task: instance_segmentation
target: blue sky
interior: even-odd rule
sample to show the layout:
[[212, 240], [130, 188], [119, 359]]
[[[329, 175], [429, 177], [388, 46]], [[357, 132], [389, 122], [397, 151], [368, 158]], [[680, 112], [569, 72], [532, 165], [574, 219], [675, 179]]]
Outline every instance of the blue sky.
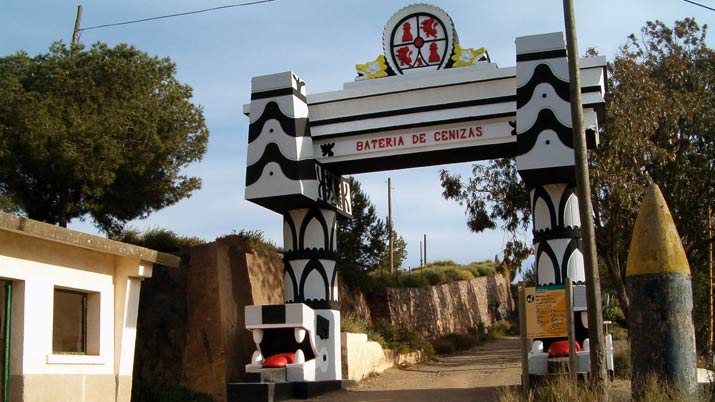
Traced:
[[[185, 172], [203, 178], [203, 188], [177, 204], [130, 224], [140, 230], [156, 227], [168, 228], [178, 233], [210, 240], [233, 231], [259, 229], [278, 244], [282, 243], [282, 221], [280, 215], [244, 201], [245, 169], [248, 119], [242, 114], [242, 105], [249, 102], [251, 77], [292, 70], [305, 80], [308, 93], [338, 90], [355, 78], [354, 64], [374, 59], [382, 50], [382, 31], [389, 18], [398, 10], [412, 2], [389, 0], [278, 0], [273, 2], [117, 27], [85, 31], [79, 40], [87, 46], [99, 40], [110, 44], [129, 43], [153, 55], [170, 58], [178, 65], [178, 79], [194, 88], [194, 102], [203, 106], [210, 134], [208, 151], [203, 160], [190, 166]], [[404, 267], [419, 265], [419, 241], [428, 234], [428, 260], [451, 259], [463, 263], [491, 258], [499, 253], [506, 238], [500, 231], [475, 234], [468, 231], [463, 208], [454, 202], [442, 200], [438, 176], [439, 167], [357, 175], [382, 217], [387, 215], [387, 178], [391, 176], [393, 187], [393, 214], [396, 230], [407, 241], [409, 254]], [[514, 66], [515, 62], [514, 40], [517, 36], [563, 31], [562, 0], [467, 1], [463, 0], [441, 0], [432, 2], [451, 15], [461, 44], [467, 47], [486, 47], [495, 63], [502, 67]], [[703, 25], [715, 23], [715, 13], [679, 0], [575, 1], [580, 51], [592, 46], [611, 60], [630, 33], [637, 33], [647, 20], [659, 19], [671, 25], [674, 20], [692, 16]], [[53, 0], [4, 0], [0, 6], [0, 56], [23, 50], [32, 55], [46, 51], [54, 40], [70, 41], [77, 3]], [[81, 27], [86, 27], [232, 4], [242, 0], [167, 1], [85, 1]], [[90, 220], [71, 222], [71, 228], [92, 233], [96, 232]], [[471, 164], [455, 164], [445, 167], [468, 176]], [[705, 4], [715, 7], [715, 0], [701, 0]]]

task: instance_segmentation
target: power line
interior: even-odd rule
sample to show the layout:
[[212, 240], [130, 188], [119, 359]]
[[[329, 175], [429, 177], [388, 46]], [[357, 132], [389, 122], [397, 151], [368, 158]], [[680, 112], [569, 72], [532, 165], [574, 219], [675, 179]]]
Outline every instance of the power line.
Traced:
[[688, 3], [690, 3], [712, 11], [715, 11], [715, 8], [710, 7], [690, 0], [682, 0]]
[[106, 24], [84, 28], [77, 29], [78, 32], [95, 29], [116, 26], [125, 25], [156, 20], [180, 16], [195, 14], [223, 9], [246, 6], [277, 1], [275, 0], [259, 0], [243, 3], [233, 4], [210, 8], [198, 10], [155, 17], [140, 19], [116, 23]]

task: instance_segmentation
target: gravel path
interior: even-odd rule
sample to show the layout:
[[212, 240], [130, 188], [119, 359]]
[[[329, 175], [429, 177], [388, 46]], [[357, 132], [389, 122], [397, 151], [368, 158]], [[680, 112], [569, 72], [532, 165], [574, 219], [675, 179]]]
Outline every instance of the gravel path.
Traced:
[[408, 401], [421, 402], [483, 402], [496, 401], [496, 394], [499, 388], [520, 384], [520, 375], [519, 338], [509, 338], [497, 340], [483, 346], [451, 356], [440, 357], [435, 361], [406, 368], [392, 368], [377, 376], [361, 381], [351, 388], [326, 394], [309, 401], [334, 402], [404, 402]]

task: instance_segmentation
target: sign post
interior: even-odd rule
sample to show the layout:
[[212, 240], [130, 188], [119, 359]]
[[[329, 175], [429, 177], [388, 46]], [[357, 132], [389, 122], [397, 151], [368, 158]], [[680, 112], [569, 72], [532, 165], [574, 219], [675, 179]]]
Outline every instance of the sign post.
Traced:
[[575, 336], [573, 308], [573, 283], [569, 278], [566, 282], [567, 321], [568, 331], [569, 355], [569, 371], [572, 384], [575, 384], [577, 376], [577, 359], [575, 347]]
[[526, 317], [526, 309], [525, 284], [522, 280], [519, 284], [518, 298], [519, 302], [518, 309], [519, 313], [520, 333], [521, 341], [522, 363], [522, 395], [525, 400], [527, 399], [528, 393], [530, 387], [529, 380], [528, 357], [528, 340], [526, 326], [527, 328]]

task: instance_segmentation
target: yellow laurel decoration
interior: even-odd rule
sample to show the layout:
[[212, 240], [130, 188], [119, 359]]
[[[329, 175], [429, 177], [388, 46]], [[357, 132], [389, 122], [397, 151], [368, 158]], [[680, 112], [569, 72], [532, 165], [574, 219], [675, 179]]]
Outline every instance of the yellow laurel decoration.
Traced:
[[489, 57], [487, 51], [484, 47], [478, 49], [468, 48], [462, 48], [459, 44], [455, 44], [454, 54], [451, 58], [453, 62], [453, 67], [462, 67], [475, 65], [478, 62], [484, 61], [489, 62]]
[[380, 78], [388, 76], [387, 71], [387, 66], [386, 61], [384, 55], [379, 55], [374, 61], [370, 61], [364, 64], [355, 64], [358, 75], [357, 79], [359, 80]]

